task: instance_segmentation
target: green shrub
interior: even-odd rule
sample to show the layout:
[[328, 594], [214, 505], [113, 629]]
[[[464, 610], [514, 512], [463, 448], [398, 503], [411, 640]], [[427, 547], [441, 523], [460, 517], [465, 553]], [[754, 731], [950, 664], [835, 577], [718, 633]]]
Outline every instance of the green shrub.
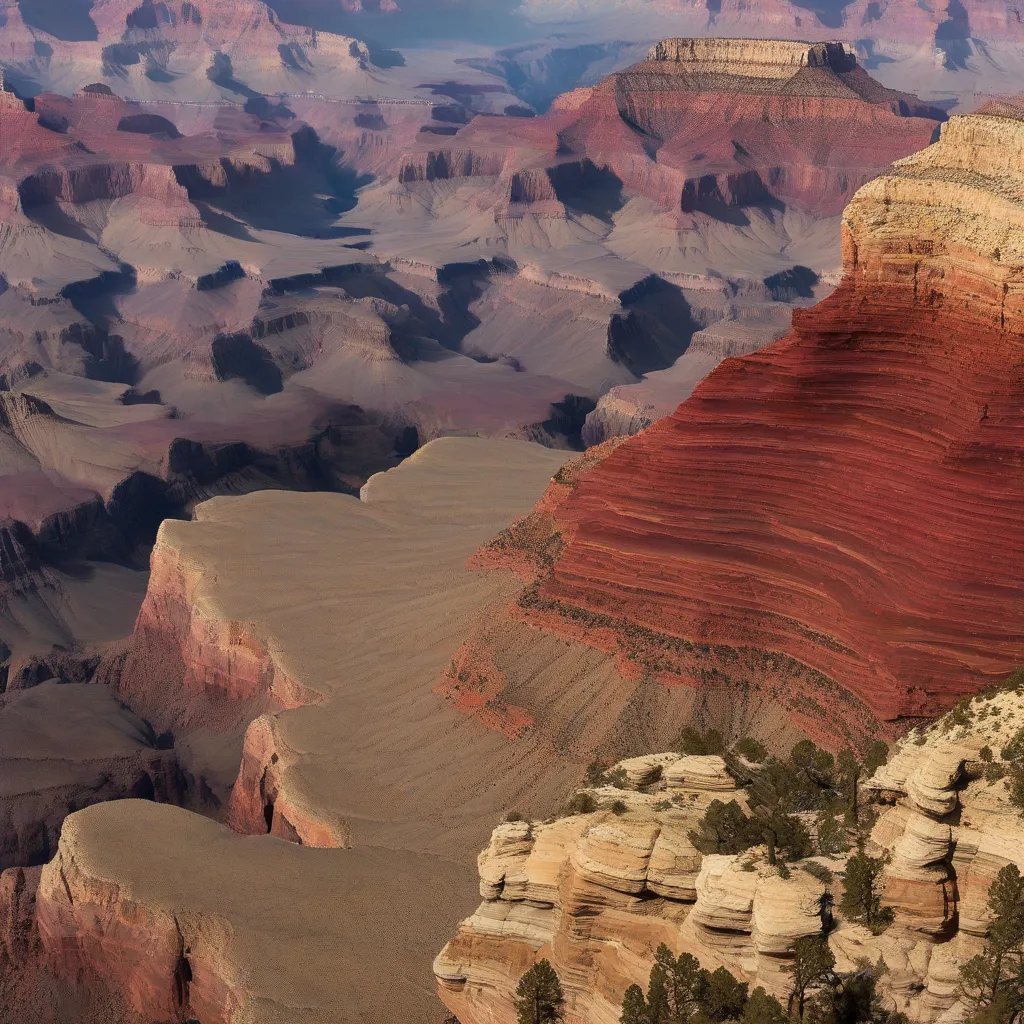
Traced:
[[809, 861], [802, 865], [803, 869], [809, 874], [816, 879], [827, 885], [834, 881], [834, 873], [826, 866], [814, 861]]
[[721, 734], [716, 730], [712, 730], [702, 733], [692, 726], [687, 726], [681, 732], [675, 747], [684, 755], [699, 755], [720, 754], [725, 751], [725, 743]]
[[523, 822], [523, 817], [521, 813], [513, 810], [514, 811], [509, 811], [505, 814], [503, 819], [505, 823]]
[[767, 749], [757, 740], [749, 736], [744, 736], [734, 744], [734, 750], [748, 761], [757, 764], [762, 763], [768, 755]]
[[819, 852], [826, 856], [834, 856], [844, 852], [849, 849], [845, 831], [842, 825], [835, 816], [827, 812], [822, 812], [817, 818], [817, 844]]
[[620, 800], [615, 800], [610, 806], [610, 810], [616, 815], [620, 816], [627, 812], [628, 808], [624, 801]]
[[584, 791], [579, 791], [568, 802], [565, 808], [565, 813], [569, 816], [593, 813], [597, 808], [597, 803], [594, 797], [590, 792]]
[[986, 745], [979, 750], [979, 757], [983, 762], [990, 763], [993, 759], [993, 752], [990, 746]]
[[1000, 754], [1001, 758], [1005, 761], [1014, 761], [1024, 756], [1024, 729], [1019, 729], [1009, 743], [1001, 749]]

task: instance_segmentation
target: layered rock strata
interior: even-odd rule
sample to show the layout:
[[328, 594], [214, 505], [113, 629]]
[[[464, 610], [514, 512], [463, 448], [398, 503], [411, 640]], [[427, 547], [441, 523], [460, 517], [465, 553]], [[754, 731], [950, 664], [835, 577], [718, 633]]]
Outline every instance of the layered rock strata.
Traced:
[[809, 311], [796, 311], [792, 334], [755, 354], [725, 361], [673, 415], [617, 448], [544, 513], [557, 542], [519, 602], [517, 614], [545, 629], [617, 652], [625, 670], [652, 675], [669, 685], [765, 689], [787, 706], [793, 719], [829, 742], [873, 726], [933, 715], [1010, 671], [1024, 656], [1018, 608], [1024, 574], [1024, 539], [1017, 511], [1024, 426], [1017, 383], [1024, 290], [1024, 253], [1020, 243], [1022, 122], [998, 116], [954, 117], [937, 143], [861, 189], [843, 216], [845, 278], [836, 293]]
[[945, 114], [914, 96], [885, 89], [859, 65], [854, 50], [839, 43], [818, 44], [742, 39], [667, 39], [651, 48], [646, 60], [559, 99], [548, 114], [515, 130], [516, 150], [508, 150], [490, 119], [478, 119], [458, 132], [458, 147], [427, 152], [398, 172], [402, 181], [497, 175], [501, 217], [552, 217], [580, 211], [611, 217], [629, 194], [641, 195], [677, 215], [680, 227], [704, 216], [742, 225], [744, 209], [762, 206], [791, 207], [819, 216], [837, 215], [856, 190], [896, 158], [928, 144]]
[[[645, 985], [656, 947], [664, 941], [675, 953], [690, 952], [709, 970], [725, 965], [735, 976], [785, 999], [792, 981], [784, 969], [795, 939], [825, 931], [841, 972], [882, 957], [889, 970], [879, 984], [885, 1002], [921, 1022], [960, 1018], [958, 967], [979, 950], [989, 927], [988, 888], [1000, 867], [1021, 862], [1022, 818], [1010, 801], [1005, 779], [985, 780], [981, 747], [1003, 747], [1024, 722], [1022, 693], [1011, 689], [980, 699], [925, 732], [912, 732], [865, 788], [880, 810], [867, 852], [886, 856], [883, 903], [894, 909], [894, 924], [879, 935], [829, 912], [821, 868], [840, 876], [827, 887], [837, 897], [845, 857], [818, 858], [813, 876], [798, 861], [785, 878], [767, 866], [760, 848], [739, 856], [700, 855], [686, 835], [711, 798], [730, 799], [723, 786], [707, 783], [707, 763], [721, 759], [656, 755], [620, 762], [628, 789], [603, 788], [592, 791], [599, 808], [591, 814], [499, 825], [479, 859], [481, 904], [434, 961], [439, 994], [459, 1019], [470, 1024], [512, 1021], [512, 994], [521, 974], [538, 958], [549, 958], [566, 988], [569, 1022], [616, 1022], [627, 985]], [[661, 781], [644, 783], [656, 763], [664, 766]]]

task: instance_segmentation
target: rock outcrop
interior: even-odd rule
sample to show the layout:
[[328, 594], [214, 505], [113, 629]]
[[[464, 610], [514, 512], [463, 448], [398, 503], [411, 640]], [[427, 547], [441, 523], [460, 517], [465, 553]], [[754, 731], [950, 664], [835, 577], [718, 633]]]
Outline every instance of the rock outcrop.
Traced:
[[[505, 200], [498, 211], [504, 216], [557, 216], [562, 209], [613, 213], [629, 193], [641, 195], [677, 215], [681, 226], [705, 216], [741, 224], [744, 209], [768, 204], [823, 216], [838, 214], [857, 189], [899, 156], [926, 146], [945, 114], [913, 96], [885, 89], [859, 65], [854, 50], [840, 43], [807, 43], [742, 39], [667, 39], [651, 48], [646, 60], [556, 102], [551, 112], [515, 132], [516, 150], [507, 153], [498, 183]], [[492, 174], [498, 137], [492, 125], [479, 121], [458, 132], [464, 148], [444, 156], [442, 177]]]
[[769, 868], [759, 847], [739, 856], [698, 853], [687, 834], [714, 794], [682, 785], [671, 776], [699, 777], [707, 759], [664, 754], [630, 759], [615, 766], [627, 786], [651, 776], [638, 773], [640, 763], [666, 765], [662, 779], [636, 789], [594, 789], [597, 811], [558, 819], [499, 825], [479, 859], [482, 903], [435, 960], [439, 996], [463, 1022], [511, 1022], [512, 994], [519, 977], [537, 958], [549, 958], [566, 988], [569, 1024], [618, 1021], [622, 995], [629, 984], [645, 985], [657, 945], [693, 954], [709, 969], [725, 965], [735, 976], [786, 999], [792, 980], [784, 969], [796, 938], [826, 932], [840, 972], [883, 958], [889, 970], [878, 983], [885, 1002], [919, 1022], [960, 1018], [958, 967], [978, 951], [989, 927], [988, 888], [1002, 865], [1023, 863], [1024, 820], [998, 772], [986, 778], [984, 747], [1002, 749], [1018, 733], [1024, 712], [1024, 690], [1012, 686], [964, 705], [925, 732], [912, 732], [864, 788], [879, 811], [866, 850], [886, 857], [883, 903], [895, 911], [892, 926], [877, 934], [832, 912], [831, 901], [842, 882], [821, 880], [842, 872], [846, 855], [797, 861], [783, 874]]
[[1018, 383], [1024, 303], [1019, 156], [1024, 145], [1024, 122], [1002, 117], [968, 116], [951, 119], [939, 142], [860, 190], [843, 216], [845, 278], [835, 294], [812, 309], [795, 312], [792, 334], [755, 354], [725, 361], [673, 415], [615, 449], [544, 513], [559, 541], [520, 600], [518, 614], [539, 626], [619, 654], [624, 670], [650, 674], [669, 685], [764, 689], [789, 709], [790, 716], [826, 742], [932, 715], [1003, 676], [1024, 658], [1018, 614], [1024, 565], [1024, 537], [1017, 512], [1024, 428]]
[[[722, 758], [666, 754], [629, 759], [614, 766], [626, 779], [627, 790], [606, 786], [594, 791], [598, 811], [540, 822], [516, 822], [499, 826], [478, 861], [484, 902], [434, 961], [440, 996], [462, 1021], [512, 1021], [511, 990], [535, 956], [550, 956], [566, 987], [571, 1021], [617, 1022], [622, 993], [630, 982], [644, 980], [654, 948], [660, 943], [698, 956], [705, 965], [723, 965], [781, 994], [786, 983], [781, 967], [795, 938], [821, 932], [823, 882], [800, 870], [786, 881], [758, 861], [757, 851], [746, 857], [699, 854], [687, 835], [714, 798], [745, 800], [725, 771]], [[664, 774], [636, 790], [656, 764]]]

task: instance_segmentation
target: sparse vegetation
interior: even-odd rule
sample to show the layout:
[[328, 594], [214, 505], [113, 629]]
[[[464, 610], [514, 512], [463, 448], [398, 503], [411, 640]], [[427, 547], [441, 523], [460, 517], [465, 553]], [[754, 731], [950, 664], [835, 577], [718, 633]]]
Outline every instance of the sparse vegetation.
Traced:
[[769, 864], [798, 861], [814, 852], [810, 834], [798, 812], [817, 811], [818, 850], [824, 855], [835, 856], [849, 849], [845, 828], [835, 815], [841, 811], [849, 826], [863, 828], [871, 821], [873, 811], [860, 805], [858, 793], [860, 779], [875, 772], [887, 755], [888, 747], [880, 742], [871, 744], [862, 762], [851, 750], [844, 750], [837, 759], [807, 739], [795, 744], [787, 761], [769, 757], [750, 771], [746, 785], [750, 815], [745, 814], [736, 802], [713, 801], [690, 836], [698, 850], [707, 853], [736, 853], [762, 843], [766, 846]]
[[565, 809], [565, 814], [569, 816], [592, 813], [597, 810], [597, 802], [592, 793], [585, 791], [581, 791], [574, 794], [567, 803]]
[[621, 800], [616, 800], [610, 805], [610, 809], [613, 814], [620, 816], [627, 812], [628, 808], [625, 802]]
[[519, 812], [514, 810], [506, 812], [503, 819], [505, 823], [512, 823], [524, 821], [522, 814]]
[[792, 959], [784, 969], [791, 975], [792, 983], [787, 1008], [761, 986], [748, 993], [748, 983], [741, 982], [722, 966], [712, 972], [704, 969], [692, 955], [684, 953], [676, 957], [664, 943], [657, 948], [646, 995], [639, 985], [631, 985], [625, 992], [619, 1024], [723, 1024], [728, 1021], [743, 1024], [908, 1024], [904, 1016], [886, 1009], [877, 995], [877, 980], [889, 970], [883, 961], [858, 963], [856, 971], [844, 974], [835, 971], [836, 959], [822, 935], [799, 938], [791, 948]]
[[733, 750], [748, 761], [757, 764], [764, 762], [768, 755], [768, 751], [761, 743], [749, 736], [744, 736], [734, 744]]
[[960, 994], [972, 1011], [972, 1020], [981, 1024], [1013, 1024], [1024, 1010], [1024, 881], [1016, 865], [1010, 864], [1000, 869], [989, 890], [988, 903], [993, 919], [983, 950], [960, 967]]

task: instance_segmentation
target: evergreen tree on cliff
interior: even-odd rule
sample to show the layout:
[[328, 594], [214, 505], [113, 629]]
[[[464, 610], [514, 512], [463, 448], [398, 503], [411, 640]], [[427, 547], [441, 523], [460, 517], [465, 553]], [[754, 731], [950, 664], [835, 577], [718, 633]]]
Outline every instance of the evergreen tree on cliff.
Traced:
[[893, 919], [893, 910], [881, 904], [881, 878], [885, 863], [882, 859], [869, 856], [861, 849], [848, 860], [844, 874], [844, 890], [840, 905], [840, 912], [849, 920], [864, 924], [878, 935]]
[[629, 985], [624, 995], [620, 1024], [650, 1024], [650, 1015], [644, 994], [639, 985]]
[[1008, 864], [999, 871], [989, 890], [988, 905], [994, 918], [983, 950], [960, 968], [960, 990], [965, 1001], [973, 1009], [973, 1020], [987, 1024], [1014, 1024], [1024, 1012], [1024, 879], [1016, 865]]
[[793, 960], [782, 968], [793, 977], [792, 986], [787, 1008], [790, 1017], [802, 1022], [807, 1008], [808, 995], [815, 990], [831, 985], [834, 979], [835, 958], [825, 939], [820, 936], [808, 936], [797, 940], [793, 946]]
[[549, 1024], [563, 1020], [564, 995], [557, 973], [547, 959], [543, 959], [534, 964], [521, 978], [517, 987], [514, 1002], [518, 1024]]

